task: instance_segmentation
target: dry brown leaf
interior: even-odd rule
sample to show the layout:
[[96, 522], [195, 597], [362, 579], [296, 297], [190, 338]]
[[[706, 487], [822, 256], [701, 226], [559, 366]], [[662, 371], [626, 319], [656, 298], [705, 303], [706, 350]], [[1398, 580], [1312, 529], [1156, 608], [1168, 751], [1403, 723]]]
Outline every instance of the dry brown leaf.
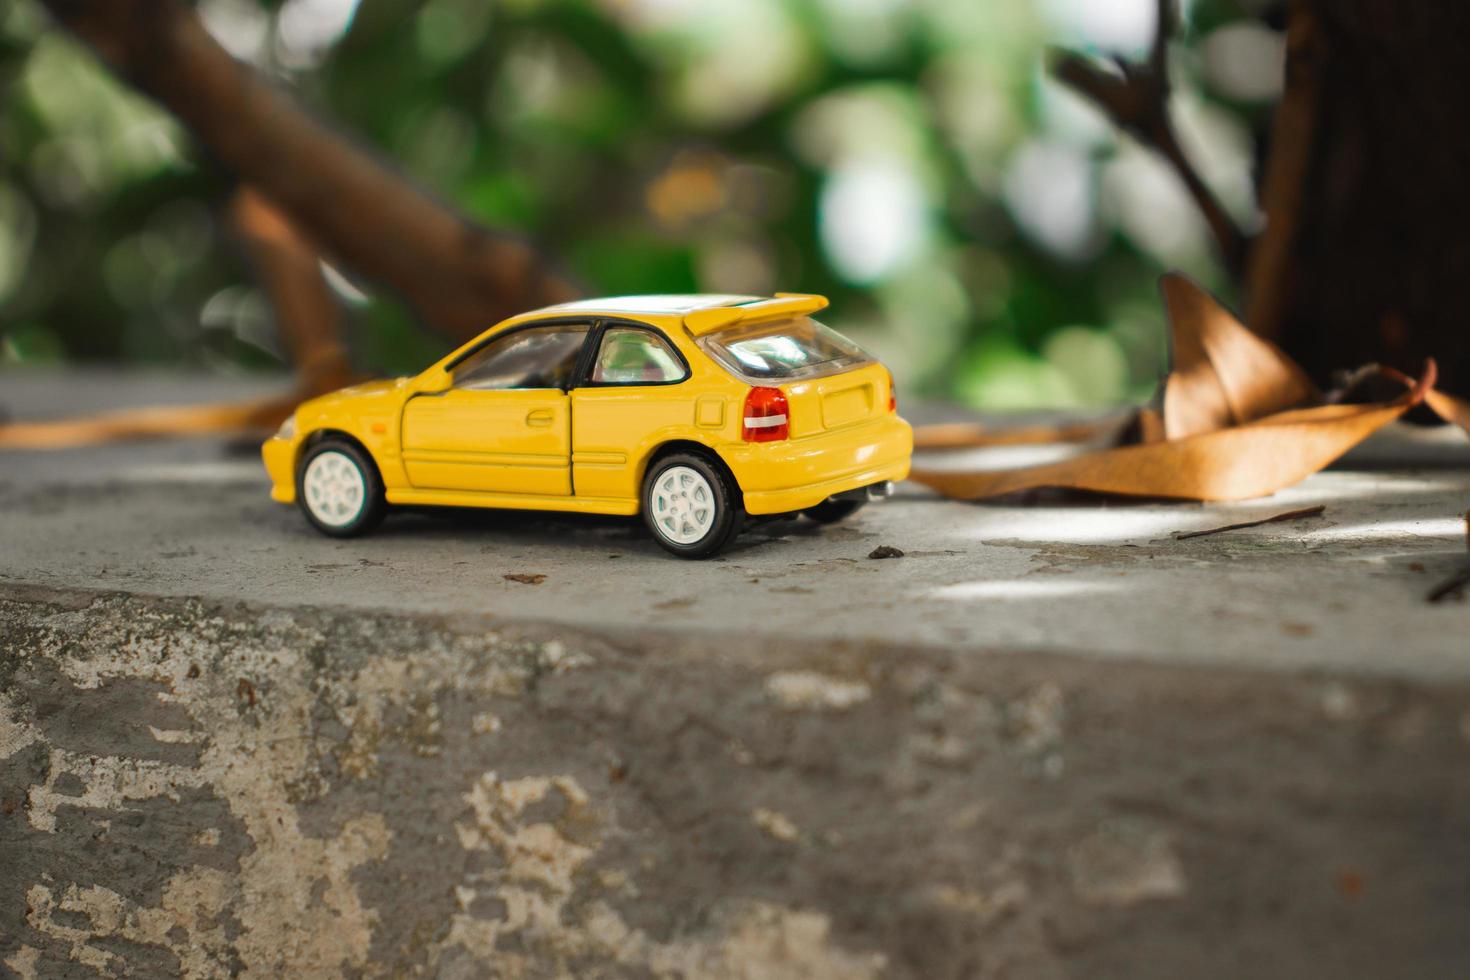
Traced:
[[1302, 371], [1283, 351], [1254, 335], [1218, 301], [1185, 276], [1171, 273], [1161, 278], [1160, 287], [1170, 325], [1172, 368], [1163, 387], [1163, 438], [1173, 440], [1247, 423], [1274, 413], [1320, 401], [1320, 393]]
[[[1254, 335], [1199, 286], [1181, 275], [1169, 274], [1160, 283], [1169, 316], [1175, 364], [1164, 384], [1162, 420], [1142, 412], [1138, 444], [1086, 453], [1064, 461], [1010, 470], [958, 471], [916, 467], [910, 477], [954, 498], [975, 499], [1049, 487], [1134, 496], [1204, 500], [1230, 500], [1269, 495], [1318, 471], [1378, 429], [1397, 418], [1431, 392], [1436, 372], [1431, 362], [1417, 383], [1406, 382], [1405, 394], [1389, 402], [1360, 405], [1320, 405], [1320, 393], [1285, 353]], [[930, 440], [921, 428], [915, 439], [919, 446]], [[977, 436], [969, 445], [996, 445]], [[947, 433], [950, 446], [966, 445]]]
[[1200, 500], [1234, 500], [1269, 495], [1320, 470], [1375, 431], [1395, 419], [1423, 397], [1423, 382], [1400, 398], [1384, 405], [1350, 406], [1322, 406], [1281, 413], [1248, 424], [1173, 441], [1108, 449], [1060, 462], [1013, 470], [952, 472], [915, 468], [910, 477], [954, 498], [978, 499], [1025, 490], [1054, 487], [1123, 495]]
[[1459, 426], [1470, 434], [1470, 402], [1437, 390], [1430, 390], [1425, 397], [1425, 404], [1445, 421]]

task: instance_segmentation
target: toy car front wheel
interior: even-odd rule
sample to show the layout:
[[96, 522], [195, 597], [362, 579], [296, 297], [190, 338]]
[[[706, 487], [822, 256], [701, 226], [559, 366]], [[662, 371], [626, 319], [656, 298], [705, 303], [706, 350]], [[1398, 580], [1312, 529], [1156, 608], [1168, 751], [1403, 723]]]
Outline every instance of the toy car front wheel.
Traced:
[[660, 545], [676, 556], [693, 559], [709, 557], [723, 548], [740, 530], [743, 508], [737, 487], [722, 467], [701, 456], [690, 453], [680, 453], [665, 457], [650, 467], [644, 482], [642, 504], [645, 521]]
[[303, 456], [297, 470], [297, 501], [308, 521], [322, 533], [336, 537], [349, 537], [365, 533], [381, 521], [386, 511], [382, 482], [375, 465], [361, 449], [345, 440], [327, 439], [311, 447]]

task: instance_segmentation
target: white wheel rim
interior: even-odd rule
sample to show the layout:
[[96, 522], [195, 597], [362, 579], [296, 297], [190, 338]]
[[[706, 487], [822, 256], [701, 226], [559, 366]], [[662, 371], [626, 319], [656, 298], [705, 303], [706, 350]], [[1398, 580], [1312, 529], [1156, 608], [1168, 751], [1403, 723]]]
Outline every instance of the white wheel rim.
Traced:
[[696, 543], [707, 535], [715, 523], [717, 507], [714, 491], [709, 482], [699, 471], [686, 466], [673, 466], [659, 474], [654, 484], [649, 503], [654, 526], [662, 536], [674, 543], [684, 545]]
[[362, 511], [366, 502], [366, 481], [359, 467], [351, 458], [340, 452], [328, 450], [314, 457], [308, 464], [303, 477], [303, 490], [306, 505], [313, 517], [327, 526], [341, 527], [351, 523]]

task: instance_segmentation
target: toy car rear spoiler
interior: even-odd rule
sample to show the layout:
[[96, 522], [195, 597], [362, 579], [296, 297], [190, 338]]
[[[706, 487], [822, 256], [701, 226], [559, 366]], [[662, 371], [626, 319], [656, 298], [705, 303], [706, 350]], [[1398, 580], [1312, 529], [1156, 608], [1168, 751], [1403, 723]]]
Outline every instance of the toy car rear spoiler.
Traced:
[[777, 293], [774, 298], [744, 305], [709, 308], [691, 312], [683, 317], [683, 323], [690, 333], [696, 337], [740, 323], [808, 315], [829, 306], [828, 298], [813, 294]]

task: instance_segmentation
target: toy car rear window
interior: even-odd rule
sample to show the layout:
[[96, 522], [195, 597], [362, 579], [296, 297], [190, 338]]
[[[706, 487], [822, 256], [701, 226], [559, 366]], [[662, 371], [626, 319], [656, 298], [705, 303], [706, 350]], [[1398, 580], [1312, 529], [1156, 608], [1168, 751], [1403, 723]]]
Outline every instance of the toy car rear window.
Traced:
[[700, 345], [723, 366], [739, 377], [757, 381], [792, 381], [838, 373], [872, 361], [872, 357], [851, 341], [814, 319], [802, 317], [783, 321], [741, 325], [700, 338]]

